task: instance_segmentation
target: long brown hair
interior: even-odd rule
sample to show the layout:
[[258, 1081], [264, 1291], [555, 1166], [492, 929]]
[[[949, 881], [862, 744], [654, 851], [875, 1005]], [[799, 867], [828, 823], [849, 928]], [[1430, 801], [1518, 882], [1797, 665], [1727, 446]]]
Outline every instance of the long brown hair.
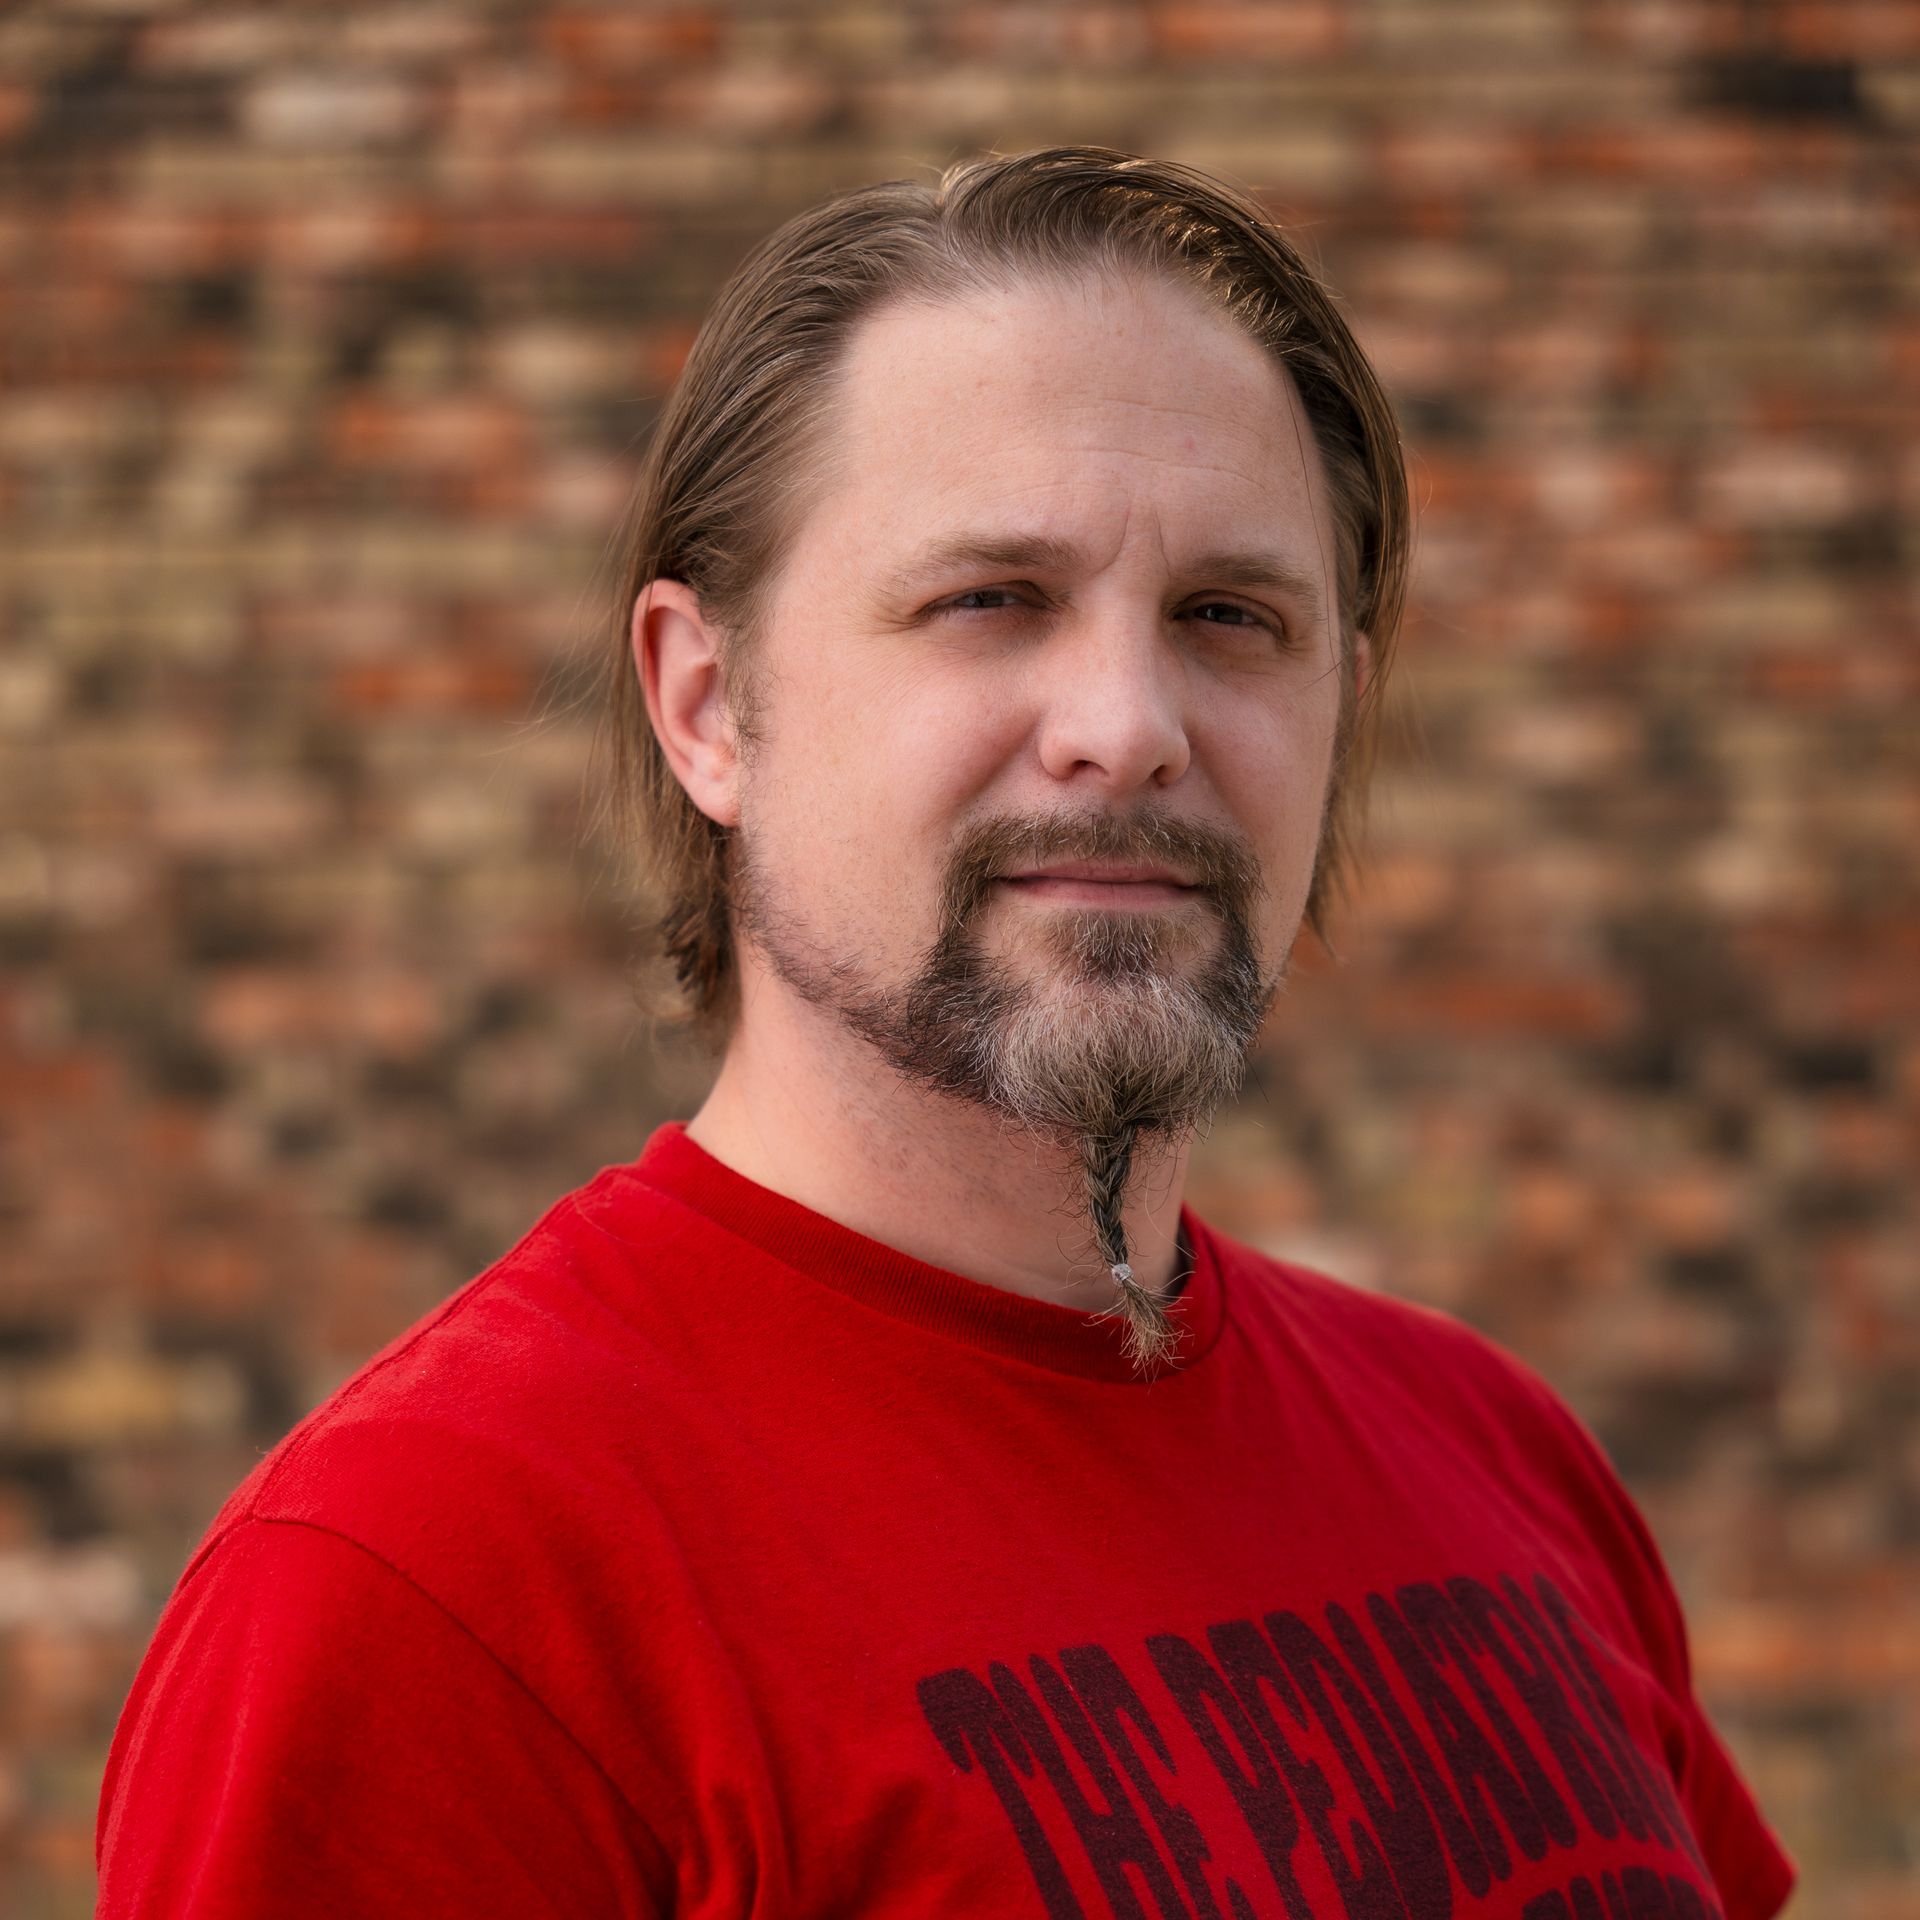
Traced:
[[[836, 370], [856, 324], [900, 299], [957, 300], [990, 288], [1149, 271], [1196, 289], [1291, 375], [1312, 429], [1328, 484], [1334, 528], [1342, 696], [1330, 796], [1305, 919], [1324, 943], [1330, 904], [1344, 894], [1377, 741], [1377, 709], [1404, 603], [1412, 528], [1400, 440], [1392, 406], [1331, 293], [1253, 196], [1194, 168], [1095, 146], [1055, 146], [950, 164], [933, 183], [898, 179], [850, 190], [794, 216], [751, 250], [717, 295], [652, 433], [618, 543], [620, 580], [600, 718], [612, 761], [601, 817], [647, 900], [643, 961], [664, 957], [673, 978], [650, 1011], [685, 1017], [709, 1044], [723, 1044], [738, 1014], [726, 830], [700, 812], [681, 788], [652, 730], [630, 647], [631, 612], [642, 587], [659, 576], [685, 582], [722, 638], [721, 677], [745, 745], [756, 740], [753, 659], [772, 593], [820, 459]], [[1373, 660], [1365, 696], [1355, 699], [1354, 635], [1367, 633]]]

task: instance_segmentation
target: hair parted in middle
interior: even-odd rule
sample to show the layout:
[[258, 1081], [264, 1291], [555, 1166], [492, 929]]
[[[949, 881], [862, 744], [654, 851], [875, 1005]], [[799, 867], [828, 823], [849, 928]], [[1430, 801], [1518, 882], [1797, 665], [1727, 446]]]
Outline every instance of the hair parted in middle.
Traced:
[[[1314, 437], [1331, 497], [1341, 696], [1329, 800], [1304, 918], [1324, 943], [1330, 904], [1344, 894], [1376, 744], [1378, 705], [1404, 607], [1411, 540], [1410, 508], [1397, 422], [1389, 398], [1331, 295], [1298, 249], [1251, 194], [1194, 168], [1097, 146], [1063, 145], [953, 163], [935, 181], [891, 180], [846, 191], [792, 217], [752, 249], [717, 294], [653, 429], [619, 541], [621, 583], [601, 717], [612, 755], [602, 817], [648, 901], [649, 954], [671, 965], [671, 1000], [650, 1010], [685, 1019], [711, 1047], [723, 1046], [738, 1013], [728, 830], [701, 813], [680, 785], [652, 729], [631, 651], [630, 620], [642, 588], [661, 576], [686, 583], [720, 636], [721, 683], [745, 753], [758, 741], [754, 663], [784, 560], [832, 454], [832, 408], [851, 335], [860, 323], [895, 303], [963, 301], [997, 290], [1155, 276], [1197, 291], [1291, 376]], [[1364, 698], [1355, 695], [1355, 636], [1366, 633], [1373, 659]]]

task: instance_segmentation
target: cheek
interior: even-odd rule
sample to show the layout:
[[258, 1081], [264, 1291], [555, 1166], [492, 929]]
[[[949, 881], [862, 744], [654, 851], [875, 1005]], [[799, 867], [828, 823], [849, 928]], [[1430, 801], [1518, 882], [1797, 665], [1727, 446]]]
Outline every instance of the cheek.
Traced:
[[1255, 835], [1277, 848], [1313, 836], [1330, 769], [1335, 706], [1304, 698], [1265, 707], [1249, 701], [1222, 715], [1214, 735], [1219, 779], [1238, 815]]
[[957, 673], [936, 654], [903, 660], [897, 667], [871, 674], [834, 724], [848, 796], [842, 803], [854, 810], [870, 839], [883, 841], [908, 854], [938, 863], [949, 849], [961, 816], [1006, 772], [1018, 754], [1024, 730], [1004, 687], [984, 687], [979, 676]]
[[776, 695], [788, 758], [807, 757], [818, 771], [865, 801], [875, 791], [898, 794], [964, 780], [963, 769], [1006, 747], [1009, 728], [999, 710], [1008, 704], [983, 688], [979, 676], [921, 635], [812, 632], [796, 638], [789, 673]]
[[769, 856], [807, 898], [810, 918], [831, 923], [855, 943], [876, 951], [910, 935], [936, 905], [947, 858], [961, 823], [1006, 764], [1019, 739], [976, 694], [968, 699], [923, 670], [791, 682], [777, 691], [770, 736], [749, 788], [747, 812]]
[[794, 636], [779, 673], [768, 685], [764, 741], [755, 775], [763, 818], [770, 824], [777, 811], [783, 832], [817, 832], [841, 814], [855, 814], [869, 803], [867, 788], [885, 771], [877, 764], [880, 736], [870, 723], [861, 686], [851, 683], [844, 654], [825, 636]]
[[1295, 919], [1304, 902], [1319, 841], [1327, 781], [1331, 768], [1332, 707], [1324, 721], [1303, 702], [1299, 709], [1257, 717], [1245, 712], [1218, 735], [1214, 771], [1226, 809], [1247, 837], [1268, 878], [1269, 907], [1277, 932]]

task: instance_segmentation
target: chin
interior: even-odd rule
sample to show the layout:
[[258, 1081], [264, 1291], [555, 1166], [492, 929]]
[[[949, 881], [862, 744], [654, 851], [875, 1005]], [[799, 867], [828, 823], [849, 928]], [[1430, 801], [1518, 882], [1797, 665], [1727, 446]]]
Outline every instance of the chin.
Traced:
[[1067, 986], [1112, 987], [1149, 987], [1157, 979], [1190, 978], [1195, 966], [1207, 958], [1217, 943], [1217, 928], [1204, 934], [1190, 925], [1132, 915], [1123, 920], [1100, 911], [1061, 912], [1044, 942], [1023, 946], [1011, 959], [1029, 977], [1040, 976]]

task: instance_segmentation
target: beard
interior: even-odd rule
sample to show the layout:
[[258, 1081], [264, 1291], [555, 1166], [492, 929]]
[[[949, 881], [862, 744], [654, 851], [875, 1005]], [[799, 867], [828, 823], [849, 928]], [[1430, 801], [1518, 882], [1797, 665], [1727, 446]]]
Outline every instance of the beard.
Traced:
[[[1169, 1357], [1179, 1338], [1165, 1308], [1185, 1274], [1162, 1296], [1132, 1278], [1122, 1213], [1139, 1146], [1175, 1142], [1203, 1127], [1242, 1084], [1251, 1047], [1285, 975], [1285, 962], [1266, 973], [1252, 929], [1252, 911], [1265, 890], [1259, 864], [1245, 844], [1214, 826], [1151, 815], [986, 819], [965, 830], [947, 864], [935, 932], [910, 977], [895, 986], [875, 985], [854, 956], [825, 954], [776, 904], [744, 823], [733, 847], [732, 904], [738, 930], [760, 947], [773, 971], [808, 1002], [836, 1016], [909, 1081], [993, 1112], [1071, 1158], [1096, 1253], [1113, 1275], [1126, 1350], [1138, 1371], [1149, 1372]], [[998, 880], [1023, 868], [1067, 861], [1164, 862], [1195, 882], [1192, 904], [1143, 911], [1048, 905], [1014, 910], [1033, 919], [1023, 942], [1044, 964], [1024, 969], [982, 945], [981, 922]], [[1201, 913], [1218, 923], [1210, 933], [1197, 924]]]

